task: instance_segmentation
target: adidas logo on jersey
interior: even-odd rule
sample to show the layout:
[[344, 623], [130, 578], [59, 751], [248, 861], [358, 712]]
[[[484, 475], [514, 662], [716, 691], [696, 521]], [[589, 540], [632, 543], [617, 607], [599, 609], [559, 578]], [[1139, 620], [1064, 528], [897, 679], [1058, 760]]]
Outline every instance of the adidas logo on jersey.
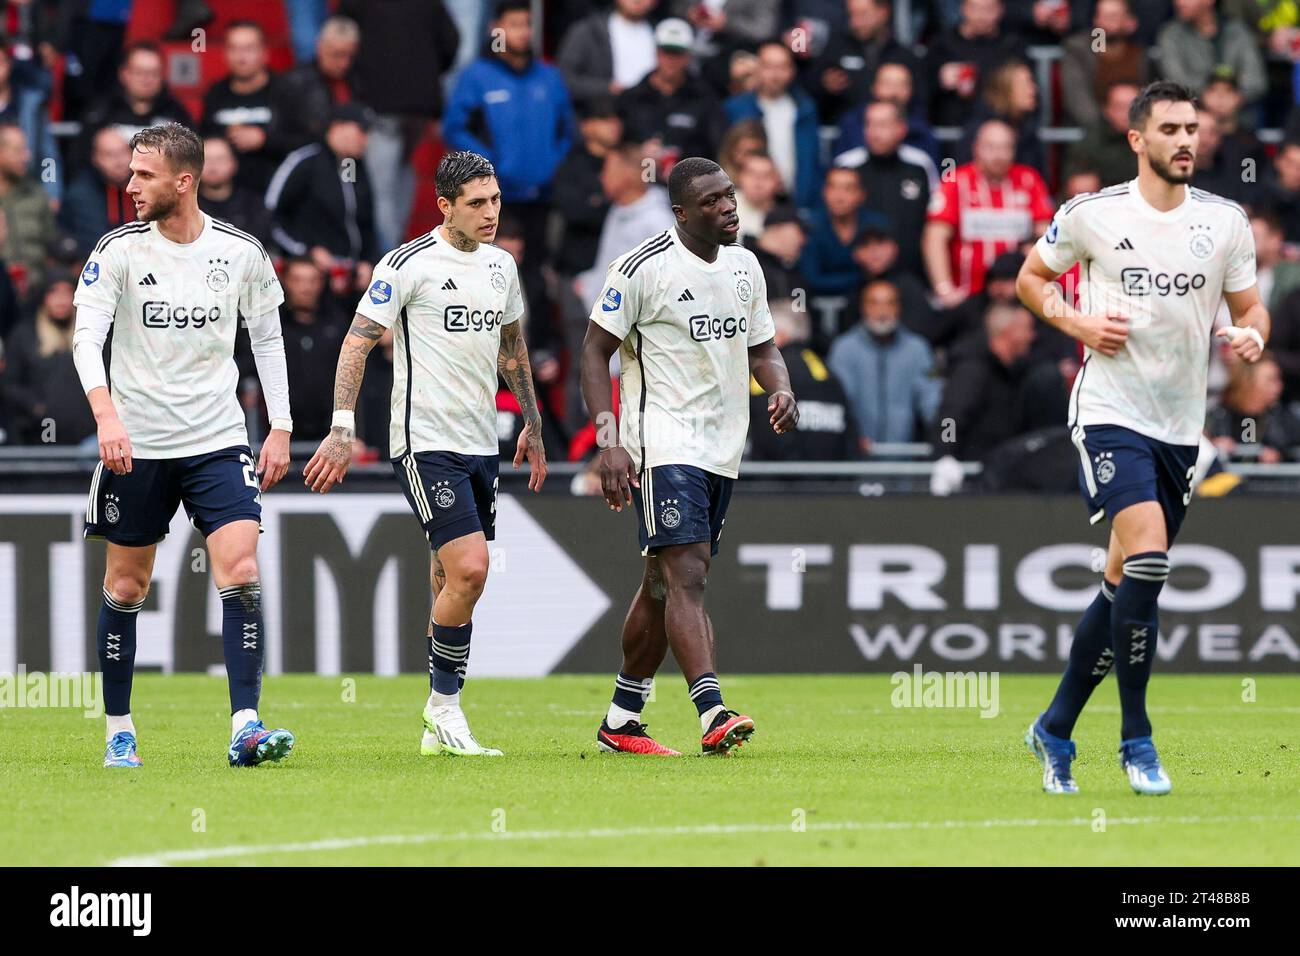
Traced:
[[137, 283], [141, 286], [152, 286], [157, 285], [157, 281], [151, 273], [149, 273]]
[[457, 290], [457, 287], [452, 279], [448, 278], [442, 286], [442, 290]]
[[679, 297], [677, 301], [695, 301], [694, 297], [688, 287]]
[[1132, 250], [1135, 248], [1130, 240], [1126, 237], [1113, 247], [1116, 250]]

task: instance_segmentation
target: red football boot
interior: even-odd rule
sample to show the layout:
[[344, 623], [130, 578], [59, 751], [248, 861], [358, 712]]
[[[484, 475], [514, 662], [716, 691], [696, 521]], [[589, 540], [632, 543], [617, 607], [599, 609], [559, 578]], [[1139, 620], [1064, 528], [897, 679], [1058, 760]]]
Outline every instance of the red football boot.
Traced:
[[647, 725], [632, 720], [613, 731], [603, 719], [597, 735], [598, 748], [603, 751], [613, 753], [628, 753], [664, 756], [681, 756], [680, 752], [662, 746], [647, 734]]
[[749, 717], [726, 709], [717, 715], [712, 727], [702, 738], [702, 749], [704, 754], [726, 756], [732, 748], [742, 746], [755, 731], [754, 721]]

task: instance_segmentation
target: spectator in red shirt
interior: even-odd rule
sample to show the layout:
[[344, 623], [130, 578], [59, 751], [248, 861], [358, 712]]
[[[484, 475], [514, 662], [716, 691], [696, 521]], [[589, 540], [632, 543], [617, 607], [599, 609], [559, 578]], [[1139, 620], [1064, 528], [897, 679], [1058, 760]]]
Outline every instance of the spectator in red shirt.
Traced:
[[932, 196], [921, 247], [927, 272], [939, 303], [949, 308], [983, 288], [985, 272], [996, 256], [1035, 239], [1044, 232], [1055, 210], [1042, 176], [1031, 167], [1013, 163], [1016, 141], [1015, 133], [1004, 121], [993, 119], [981, 124], [973, 142], [973, 162], [962, 165], [943, 177], [939, 188]]

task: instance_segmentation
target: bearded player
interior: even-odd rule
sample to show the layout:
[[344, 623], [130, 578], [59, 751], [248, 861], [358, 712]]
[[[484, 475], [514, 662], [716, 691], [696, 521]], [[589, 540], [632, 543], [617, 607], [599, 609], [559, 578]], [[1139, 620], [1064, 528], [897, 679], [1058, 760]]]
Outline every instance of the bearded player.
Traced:
[[[1226, 301], [1233, 324], [1219, 331], [1241, 361], [1258, 362], [1269, 333], [1270, 320], [1257, 289], [1253, 238], [1247, 216], [1238, 204], [1190, 186], [1199, 139], [1194, 93], [1164, 80], [1147, 86], [1131, 103], [1127, 140], [1139, 159], [1137, 179], [1076, 198], [1061, 208], [1028, 257], [1018, 277], [1017, 291], [1025, 306], [1086, 345], [1086, 358], [1074, 384], [1070, 405], [1072, 437], [1080, 455], [1080, 482], [1091, 522], [1111, 521], [1105, 580], [1077, 626], [1065, 672], [1052, 702], [1026, 733], [1026, 743], [1042, 763], [1045, 792], [1077, 793], [1071, 767], [1077, 749], [1069, 737], [1093, 689], [1114, 669], [1121, 706], [1119, 762], [1137, 794], [1168, 794], [1172, 783], [1158, 756], [1146, 707], [1146, 691], [1157, 648], [1157, 600], [1169, 573], [1168, 552], [1188, 507], [1206, 409], [1207, 372], [1214, 317], [1221, 301]], [[1081, 279], [1078, 309], [1066, 304], [1054, 279], [1080, 261]]]
[[[643, 579], [627, 615], [622, 636], [623, 659], [610, 708], [597, 733], [598, 747], [609, 752], [680, 755], [650, 738], [640, 717], [656, 672], [671, 647], [700, 718], [703, 753], [725, 755], [755, 732], [753, 719], [726, 707], [716, 673], [713, 626], [703, 604], [710, 559], [716, 555], [748, 428], [750, 375], [769, 395], [770, 424], [778, 434], [796, 427], [798, 412], [785, 364], [776, 346], [762, 270], [752, 252], [735, 243], [739, 226], [734, 185], [715, 162], [694, 156], [674, 164], [667, 186], [677, 225], [641, 244], [609, 266], [604, 293], [592, 309], [581, 357], [582, 392], [598, 432], [598, 469], [606, 502], [615, 512], [635, 503], [644, 565]], [[617, 350], [621, 364], [621, 420], [615, 432], [609, 374], [610, 359]]]
[[485, 586], [489, 564], [488, 541], [494, 540], [499, 450], [495, 398], [499, 374], [518, 399], [526, 423], [518, 439], [514, 467], [527, 458], [530, 466], [529, 489], [540, 491], [547, 473], [540, 414], [521, 324], [523, 301], [514, 259], [493, 243], [501, 211], [501, 193], [493, 164], [477, 153], [462, 151], [444, 155], [435, 177], [443, 224], [390, 252], [378, 264], [341, 349], [336, 372], [333, 427], [305, 469], [305, 484], [322, 494], [342, 480], [350, 465], [355, 434], [355, 409], [368, 353], [388, 328], [394, 329], [394, 363], [390, 431], [393, 469], [430, 545], [433, 604], [427, 635], [430, 692], [423, 711], [422, 755], [500, 756], [502, 751], [482, 746], [471, 732], [461, 705], [461, 692], [469, 659], [473, 610]]
[[[292, 427], [285, 357], [278, 308], [284, 297], [269, 256], [255, 238], [200, 211], [196, 197], [205, 154], [198, 135], [176, 123], [146, 128], [132, 138], [131, 178], [126, 187], [139, 219], [102, 236], [84, 267], [76, 294], [75, 364], [97, 423], [100, 458], [92, 480], [85, 522], [85, 537], [107, 539], [103, 600], [96, 629], [106, 708], [106, 768], [141, 766], [130, 703], [136, 646], [136, 619], [148, 593], [157, 548], [180, 504], [205, 540], [222, 606], [222, 638], [231, 709], [230, 766], [249, 766], [286, 757], [295, 743], [289, 730], [267, 730], [258, 715], [265, 644], [256, 548], [260, 527], [260, 493], [275, 485], [287, 471]], [[238, 372], [232, 355], [240, 319], [246, 325], [272, 424], [255, 465], [236, 392]], [[113, 335], [110, 373], [106, 378], [102, 350], [109, 331]]]

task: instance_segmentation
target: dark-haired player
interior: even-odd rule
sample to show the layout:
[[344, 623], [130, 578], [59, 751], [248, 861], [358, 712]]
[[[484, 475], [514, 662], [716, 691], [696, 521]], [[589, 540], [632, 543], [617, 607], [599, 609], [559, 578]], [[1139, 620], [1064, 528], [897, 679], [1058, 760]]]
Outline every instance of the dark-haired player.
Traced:
[[[265, 647], [256, 547], [260, 528], [260, 492], [271, 488], [287, 471], [292, 427], [285, 357], [278, 308], [284, 297], [268, 255], [255, 238], [201, 212], [196, 199], [204, 159], [202, 141], [186, 127], [173, 123], [145, 128], [132, 138], [131, 178], [125, 190], [135, 204], [138, 221], [109, 232], [96, 245], [83, 270], [75, 298], [77, 310], [73, 357], [97, 422], [100, 456], [91, 484], [84, 534], [107, 539], [107, 565], [96, 635], [105, 693], [108, 740], [105, 767], [140, 767], [130, 700], [136, 645], [136, 619], [149, 590], [157, 543], [165, 536], [179, 503], [205, 538], [223, 608], [222, 636], [232, 715], [231, 765], [253, 765], [287, 756], [295, 740], [288, 730], [268, 730], [257, 715]], [[255, 465], [236, 393], [238, 374], [232, 353], [240, 319], [247, 328], [271, 419], [271, 429]], [[111, 386], [105, 376], [102, 348], [112, 330]]]
[[[674, 165], [668, 185], [676, 226], [647, 240], [609, 266], [604, 291], [592, 311], [581, 357], [582, 392], [598, 431], [598, 469], [606, 502], [615, 512], [635, 502], [645, 566], [643, 580], [629, 610], [622, 637], [623, 658], [611, 705], [596, 737], [602, 751], [678, 755], [650, 738], [639, 718], [655, 674], [671, 646], [701, 720], [703, 753], [725, 755], [755, 732], [753, 719], [726, 708], [716, 674], [713, 627], [704, 607], [705, 581], [720, 537], [747, 433], [750, 375], [769, 395], [770, 423], [778, 434], [792, 430], [799, 418], [785, 365], [776, 344], [763, 275], [754, 254], [735, 242], [739, 225], [734, 187], [723, 169], [710, 160], [691, 156]], [[608, 363], [617, 350], [621, 360], [621, 422], [614, 428]]]
[[305, 481], [314, 491], [326, 492], [348, 472], [355, 432], [354, 412], [368, 354], [387, 328], [394, 330], [394, 370], [390, 438], [394, 470], [431, 546], [431, 579], [434, 601], [427, 633], [430, 693], [423, 712], [422, 755], [500, 756], [501, 751], [481, 746], [470, 730], [459, 699], [470, 651], [473, 609], [483, 590], [489, 566], [488, 542], [494, 538], [499, 453], [495, 399], [499, 373], [517, 398], [525, 421], [514, 460], [516, 469], [526, 457], [530, 466], [529, 489], [540, 491], [547, 473], [539, 410], [520, 321], [524, 304], [513, 258], [493, 244], [501, 211], [501, 193], [492, 163], [474, 152], [449, 152], [439, 164], [435, 182], [444, 224], [388, 253], [375, 268], [370, 287], [360, 301], [337, 364], [333, 427], [305, 469]]
[[[1157, 649], [1157, 600], [1169, 572], [1168, 552], [1188, 507], [1206, 409], [1207, 368], [1214, 318], [1221, 300], [1226, 300], [1234, 324], [1219, 331], [1242, 361], [1259, 361], [1269, 330], [1269, 317], [1257, 289], [1254, 241], [1248, 218], [1238, 204], [1190, 186], [1199, 136], [1193, 92], [1165, 80], [1146, 87], [1130, 105], [1128, 141], [1139, 160], [1137, 179], [1077, 197], [1062, 207], [1025, 262], [1017, 281], [1018, 296], [1030, 309], [1086, 345], [1086, 360], [1075, 381], [1070, 407], [1072, 435], [1081, 459], [1080, 481], [1091, 521], [1111, 520], [1108, 555], [1101, 589], [1076, 629], [1067, 667], [1052, 703], [1028, 730], [1025, 741], [1042, 763], [1045, 792], [1077, 793], [1070, 765], [1076, 753], [1071, 732], [1092, 691], [1112, 668], [1116, 674], [1122, 713], [1120, 763], [1137, 794], [1168, 794], [1172, 784], [1158, 757], [1146, 708], [1146, 690]], [[1066, 304], [1054, 279], [1080, 261], [1081, 281], [1078, 309]]]

